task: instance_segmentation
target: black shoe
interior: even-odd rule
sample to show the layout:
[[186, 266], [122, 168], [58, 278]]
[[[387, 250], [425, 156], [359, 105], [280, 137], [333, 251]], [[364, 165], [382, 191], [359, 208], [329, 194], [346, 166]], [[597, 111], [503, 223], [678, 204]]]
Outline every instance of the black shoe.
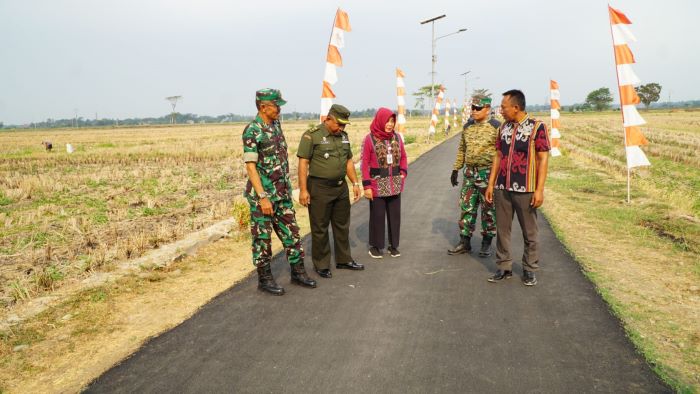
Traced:
[[488, 278], [488, 281], [494, 283], [500, 281], [504, 279], [508, 279], [512, 277], [512, 271], [506, 271], [498, 269], [494, 275]]
[[309, 277], [305, 271], [304, 262], [303, 261], [291, 266], [291, 282], [303, 286], [313, 288], [317, 287], [317, 282]]
[[324, 278], [332, 278], [332, 274], [330, 269], [318, 269], [314, 268], [314, 271], [320, 276]]
[[524, 271], [523, 276], [523, 284], [527, 286], [533, 286], [537, 284], [537, 280], [534, 272], [532, 271]]
[[361, 270], [364, 270], [364, 265], [354, 262], [356, 261], [352, 261], [348, 263], [336, 263], [336, 268], [339, 269]]
[[463, 254], [468, 253], [472, 250], [471, 248], [470, 241], [470, 237], [460, 236], [460, 243], [457, 245], [452, 249], [448, 249], [448, 254], [450, 255]]
[[267, 292], [274, 295], [280, 296], [284, 294], [285, 292], [284, 288], [283, 288], [276, 283], [272, 275], [271, 268], [269, 264], [257, 268], [257, 272], [259, 277], [258, 289], [261, 291]]
[[395, 247], [390, 247], [389, 250], [390, 256], [393, 257], [400, 257], [401, 255], [398, 249], [394, 248]]
[[382, 251], [379, 249], [375, 247], [371, 247], [369, 250], [369, 254], [372, 258], [379, 259], [383, 258]]
[[487, 257], [491, 255], [492, 253], [491, 242], [492, 244], [492, 237], [490, 236], [484, 236], [482, 240], [481, 248], [478, 254], [479, 256], [483, 257]]

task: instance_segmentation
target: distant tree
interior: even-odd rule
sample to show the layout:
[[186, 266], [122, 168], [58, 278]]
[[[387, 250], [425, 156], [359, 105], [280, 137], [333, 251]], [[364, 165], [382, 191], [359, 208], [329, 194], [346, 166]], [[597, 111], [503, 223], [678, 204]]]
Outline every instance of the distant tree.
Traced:
[[660, 99], [660, 95], [662, 88], [661, 84], [655, 83], [649, 83], [635, 88], [636, 91], [641, 101], [645, 106], [646, 109], [648, 109], [651, 103], [656, 102]]
[[[431, 94], [431, 85], [427, 85], [422, 87], [416, 92], [412, 94], [415, 98], [414, 108], [416, 109], [419, 108], [424, 111], [425, 107], [425, 99], [430, 98]], [[434, 84], [433, 87], [433, 93], [436, 97], [440, 88], [440, 84]]]
[[603, 87], [589, 93], [585, 101], [589, 105], [599, 111], [609, 108], [613, 100], [613, 98], [609, 88]]

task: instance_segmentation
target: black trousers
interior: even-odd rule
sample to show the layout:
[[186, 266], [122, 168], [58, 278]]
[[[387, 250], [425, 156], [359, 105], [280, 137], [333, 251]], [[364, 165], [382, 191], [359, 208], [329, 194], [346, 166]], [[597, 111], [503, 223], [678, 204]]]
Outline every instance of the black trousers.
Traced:
[[350, 251], [349, 237], [350, 215], [350, 206], [348, 184], [344, 180], [338, 185], [329, 185], [327, 180], [309, 177], [307, 185], [311, 198], [311, 202], [308, 207], [312, 240], [312, 259], [315, 269], [330, 269], [331, 252], [328, 226], [332, 227], [335, 258], [336, 263], [348, 263], [353, 261]]
[[375, 197], [370, 202], [369, 239], [369, 245], [381, 249], [385, 248], [385, 222], [388, 222], [388, 235], [390, 246], [398, 249], [400, 236], [401, 208], [401, 194], [387, 197]]

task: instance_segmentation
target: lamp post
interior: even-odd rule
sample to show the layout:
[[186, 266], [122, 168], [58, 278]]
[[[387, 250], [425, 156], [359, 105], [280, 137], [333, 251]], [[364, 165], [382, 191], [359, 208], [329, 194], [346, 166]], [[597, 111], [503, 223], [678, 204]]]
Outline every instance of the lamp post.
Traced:
[[466, 102], [466, 98], [468, 94], [467, 85], [467, 74], [468, 74], [472, 71], [470, 70], [467, 71], [461, 74], [458, 75], [463, 76], [464, 76], [464, 93], [463, 102]]
[[422, 21], [420, 24], [424, 24], [431, 23], [432, 25], [432, 51], [431, 82], [431, 95], [430, 99], [431, 107], [431, 112], [434, 105], [433, 101], [434, 97], [435, 72], [436, 58], [436, 42], [440, 39], [445, 37], [463, 32], [467, 30], [466, 28], [459, 29], [459, 30], [452, 33], [435, 38], [435, 21], [447, 16], [444, 14], [439, 16]]

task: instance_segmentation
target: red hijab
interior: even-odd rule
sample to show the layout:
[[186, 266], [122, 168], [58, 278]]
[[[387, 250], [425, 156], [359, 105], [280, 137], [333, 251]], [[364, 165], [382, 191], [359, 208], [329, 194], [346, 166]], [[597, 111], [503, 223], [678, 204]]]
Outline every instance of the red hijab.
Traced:
[[377, 110], [377, 112], [370, 126], [370, 131], [374, 137], [380, 140], [387, 140], [393, 138], [394, 132], [385, 132], [385, 126], [392, 117], [396, 123], [396, 114], [392, 110], [382, 107]]

